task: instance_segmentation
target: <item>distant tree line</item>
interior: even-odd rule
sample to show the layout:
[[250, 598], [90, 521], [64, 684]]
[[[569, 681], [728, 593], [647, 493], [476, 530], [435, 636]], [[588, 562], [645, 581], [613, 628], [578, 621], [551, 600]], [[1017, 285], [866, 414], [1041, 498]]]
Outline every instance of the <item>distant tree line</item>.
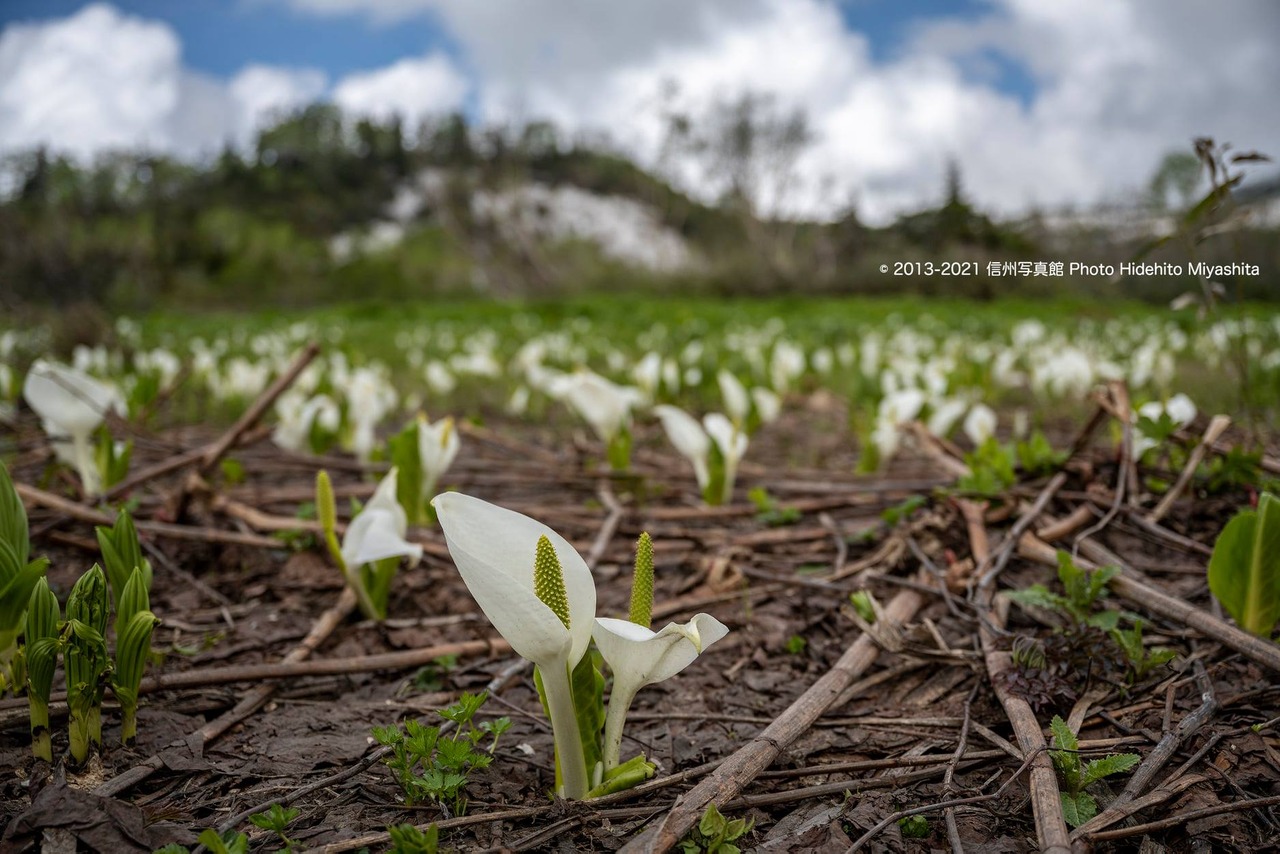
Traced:
[[[569, 138], [551, 123], [537, 121], [515, 126], [475, 126], [462, 114], [441, 116], [408, 130], [400, 120], [350, 119], [329, 103], [308, 106], [261, 130], [246, 151], [230, 147], [197, 164], [147, 152], [115, 152], [85, 165], [44, 149], [9, 155], [0, 163], [0, 306], [85, 303], [130, 310], [164, 306], [303, 306], [334, 301], [480, 295], [536, 297], [600, 290], [634, 290], [736, 294], [793, 293], [901, 293], [983, 296], [1116, 289], [1104, 282], [1013, 281], [980, 275], [958, 279], [884, 276], [879, 265], [905, 259], [987, 260], [1041, 257], [1044, 241], [1034, 228], [1005, 226], [980, 213], [965, 198], [958, 168], [951, 167], [939, 206], [904, 217], [888, 228], [867, 228], [853, 210], [831, 222], [795, 222], [769, 216], [766, 200], [788, 191], [798, 155], [811, 137], [803, 114], [782, 112], [767, 98], [744, 95], [695, 117], [670, 111], [663, 162], [690, 164], [720, 193], [712, 204], [695, 200], [597, 139]], [[529, 183], [568, 185], [643, 202], [688, 243], [696, 260], [684, 271], [661, 274], [623, 265], [580, 241], [523, 239], [474, 214], [474, 195]], [[417, 213], [398, 246], [383, 252], [334, 253], [332, 239], [385, 218], [393, 199], [430, 169], [441, 187], [432, 204]], [[1187, 191], [1186, 163], [1170, 162], [1151, 184], [1151, 195], [1165, 203]], [[1117, 247], [1088, 239], [1079, 250], [1117, 260]], [[1146, 296], [1161, 298], [1181, 286], [1174, 282]]]

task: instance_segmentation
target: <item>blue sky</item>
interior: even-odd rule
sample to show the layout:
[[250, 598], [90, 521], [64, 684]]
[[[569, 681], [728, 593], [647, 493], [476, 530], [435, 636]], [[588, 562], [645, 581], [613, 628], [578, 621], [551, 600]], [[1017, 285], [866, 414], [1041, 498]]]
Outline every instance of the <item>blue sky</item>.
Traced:
[[[425, 11], [395, 22], [375, 21], [357, 12], [320, 16], [302, 13], [285, 4], [266, 0], [114, 0], [115, 7], [141, 17], [168, 22], [182, 39], [184, 60], [191, 68], [227, 79], [249, 63], [315, 67], [336, 78], [355, 71], [375, 69], [400, 59], [440, 49], [463, 63], [466, 57], [435, 15]], [[874, 59], [891, 60], [917, 25], [941, 18], [974, 19], [986, 10], [986, 4], [973, 0], [847, 0], [839, 6], [845, 26], [867, 35]], [[1035, 88], [1031, 78], [1018, 63], [988, 50], [982, 66], [965, 72], [994, 83], [1001, 89], [1028, 101]], [[68, 16], [85, 6], [90, 0], [5, 0], [0, 5], [0, 28], [13, 21], [58, 19]]]
[[664, 110], [704, 117], [714, 105], [747, 92], [770, 95], [779, 108], [805, 112], [815, 141], [761, 192], [771, 207], [821, 213], [855, 205], [872, 220], [936, 199], [948, 161], [957, 161], [976, 200], [997, 211], [1120, 200], [1140, 188], [1165, 154], [1206, 133], [1248, 149], [1280, 152], [1280, 119], [1273, 96], [1280, 87], [1280, 4], [1273, 0], [1074, 0], [1070, 4], [1044, 0], [642, 0], [97, 0], [0, 0], [0, 154], [43, 144], [87, 159], [110, 149], [146, 147], [200, 158], [228, 143], [249, 147], [262, 124], [315, 99], [331, 99], [349, 115], [404, 116], [408, 127], [460, 108], [482, 123], [518, 124], [534, 118], [551, 118], [569, 137], [606, 135], [614, 145], [694, 191], [715, 194], [714, 181], [696, 161], [663, 162]]

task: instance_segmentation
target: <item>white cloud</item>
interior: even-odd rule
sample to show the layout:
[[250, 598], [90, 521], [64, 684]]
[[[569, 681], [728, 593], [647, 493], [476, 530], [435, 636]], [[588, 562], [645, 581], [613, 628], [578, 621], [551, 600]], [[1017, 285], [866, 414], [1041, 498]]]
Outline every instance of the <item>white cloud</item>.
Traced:
[[[1145, 183], [1163, 154], [1207, 133], [1246, 148], [1277, 149], [1280, 113], [1270, 108], [1280, 84], [1280, 5], [1271, 0], [1239, 0], [1221, 9], [1197, 0], [1086, 0], [1064, 5], [1032, 0], [988, 0], [977, 17], [923, 19], [889, 58], [874, 57], [866, 35], [847, 28], [837, 0], [649, 0], [643, 3], [534, 0], [265, 0], [323, 16], [361, 14], [376, 24], [402, 23], [414, 16], [431, 16], [459, 49], [461, 68], [442, 54], [430, 54], [347, 76], [328, 89], [320, 72], [253, 66], [225, 83], [183, 68], [179, 43], [171, 28], [96, 5], [58, 22], [11, 26], [0, 35], [0, 150], [45, 141], [82, 154], [113, 145], [147, 144], [182, 152], [206, 151], [228, 137], [243, 143], [263, 118], [326, 93], [347, 110], [381, 118], [398, 111], [413, 123], [425, 113], [458, 108], [472, 92], [483, 120], [551, 119], [571, 133], [594, 134], [602, 130], [647, 165], [662, 164], [687, 185], [710, 196], [718, 190], [703, 171], [663, 159], [663, 109], [679, 107], [697, 122], [713, 102], [752, 92], [771, 94], [779, 110], [804, 109], [815, 139], [797, 163], [800, 181], [770, 205], [828, 215], [852, 200], [874, 222], [940, 198], [947, 160], [958, 160], [967, 189], [979, 204], [1000, 212], [1121, 197]], [[998, 85], [1001, 64], [1020, 66], [1034, 83], [1029, 93], [1013, 93]]]
[[121, 15], [108, 5], [91, 5], [67, 19], [48, 24], [13, 24], [0, 33], [0, 144], [7, 148], [49, 143], [78, 154], [88, 154], [99, 148], [141, 145], [163, 145], [168, 139], [168, 118], [179, 104], [180, 43], [167, 26]]
[[383, 122], [395, 115], [401, 116], [409, 128], [416, 126], [424, 117], [459, 109], [468, 91], [468, 80], [444, 55], [434, 54], [420, 59], [403, 59], [385, 68], [369, 72], [355, 73], [343, 78], [334, 89], [332, 100], [348, 114], [368, 116]]
[[109, 4], [91, 4], [70, 17], [39, 23], [9, 25], [0, 35], [0, 151], [44, 145], [85, 159], [109, 149], [142, 148], [191, 156], [213, 151], [228, 141], [241, 145], [249, 142], [256, 127], [279, 112], [302, 105], [325, 93], [325, 75], [320, 71], [251, 65], [225, 83], [182, 66], [180, 41], [169, 25], [124, 14]]

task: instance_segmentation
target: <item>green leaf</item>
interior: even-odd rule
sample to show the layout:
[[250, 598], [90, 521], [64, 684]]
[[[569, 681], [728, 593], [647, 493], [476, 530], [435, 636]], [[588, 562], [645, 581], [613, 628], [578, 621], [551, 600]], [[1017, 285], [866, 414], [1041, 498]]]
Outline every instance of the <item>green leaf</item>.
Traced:
[[1061, 716], [1055, 715], [1050, 724], [1051, 731], [1054, 737], [1055, 747], [1069, 751], [1077, 751], [1079, 746], [1077, 737], [1069, 728]]
[[419, 445], [419, 417], [408, 423], [402, 431], [389, 438], [387, 444], [391, 463], [397, 470], [397, 501], [405, 511], [410, 523], [417, 524], [422, 522], [424, 517], [422, 505], [422, 485], [423, 473]]
[[1051, 610], [1065, 610], [1066, 600], [1061, 596], [1050, 591], [1042, 585], [1037, 583], [1025, 589], [1010, 591], [1007, 594], [1010, 599], [1022, 605], [1043, 608]]
[[0, 542], [7, 543], [14, 552], [18, 565], [24, 565], [28, 562], [29, 550], [29, 537], [28, 520], [23, 503], [11, 479], [6, 467], [0, 462]]
[[1097, 814], [1097, 804], [1093, 797], [1083, 792], [1073, 795], [1062, 792], [1060, 798], [1065, 820], [1070, 827], [1079, 827]]
[[1242, 510], [1229, 522], [1217, 539], [1208, 567], [1208, 579], [1210, 590], [1242, 628], [1260, 636], [1267, 636], [1280, 616], [1280, 499], [1265, 491], [1260, 495], [1257, 510]]
[[1132, 768], [1139, 763], [1141, 758], [1138, 754], [1128, 753], [1124, 754], [1112, 754], [1100, 759], [1089, 762], [1084, 765], [1082, 785], [1087, 786], [1104, 778], [1111, 775], [1125, 772]]

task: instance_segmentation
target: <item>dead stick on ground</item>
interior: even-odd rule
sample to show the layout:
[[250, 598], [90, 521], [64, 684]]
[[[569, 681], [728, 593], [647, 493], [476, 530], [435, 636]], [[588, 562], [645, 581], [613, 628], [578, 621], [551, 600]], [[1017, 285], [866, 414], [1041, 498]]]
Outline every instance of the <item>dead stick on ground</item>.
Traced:
[[[283, 548], [284, 544], [273, 538], [233, 531], [224, 531], [219, 529], [144, 520], [135, 520], [137, 530], [172, 539], [218, 542], [264, 548]], [[15, 488], [24, 502], [34, 506], [42, 506], [65, 514], [73, 519], [95, 525], [113, 525], [115, 520], [107, 514], [54, 494], [26, 484], [14, 483]]]
[[[187, 745], [198, 741], [201, 749], [224, 733], [233, 726], [253, 714], [268, 702], [278, 687], [278, 683], [268, 683], [254, 688], [232, 709], [202, 727], [186, 740]], [[316, 650], [356, 608], [356, 598], [349, 587], [345, 587], [338, 601], [318, 618], [303, 641], [285, 656], [284, 663], [300, 662]], [[126, 772], [100, 785], [94, 792], [109, 797], [118, 795], [146, 779], [165, 765], [162, 755], [157, 754]]]
[[[255, 664], [201, 669], [145, 677], [139, 687], [138, 694], [244, 682], [330, 675], [339, 675], [401, 670], [423, 666], [442, 656], [494, 655], [510, 651], [510, 645], [502, 637], [492, 639], [441, 644], [419, 649], [355, 657]], [[27, 718], [27, 699], [0, 702], [0, 730], [9, 725], [5, 713], [11, 711], [19, 713], [18, 721], [25, 722]], [[51, 713], [57, 713], [56, 705], [66, 701], [66, 692], [55, 692], [49, 699]]]
[[1106, 841], [1151, 833], [1176, 827], [1184, 826], [1195, 820], [1221, 814], [1271, 806], [1280, 804], [1280, 795], [1251, 799], [1179, 813], [1164, 819], [1134, 826], [1091, 834], [1090, 839], [1097, 841]]
[[[1133, 577], [1136, 573], [1120, 561], [1106, 560], [1121, 567], [1122, 573], [1109, 582], [1110, 589], [1122, 598], [1142, 609], [1195, 630], [1239, 652], [1255, 662], [1280, 673], [1280, 646], [1252, 635], [1183, 600], [1171, 596]], [[1019, 547], [1020, 555], [1053, 566], [1057, 565], [1056, 550], [1031, 534], [1024, 534]], [[1098, 562], [1081, 559], [1076, 562], [1083, 569], [1095, 569]]]
[[1167, 513], [1184, 490], [1212, 445], [1230, 425], [1231, 420], [1228, 416], [1219, 414], [1213, 417], [1204, 433], [1200, 442], [1189, 455], [1187, 462], [1172, 488], [1165, 494], [1154, 510], [1145, 517], [1145, 521], [1154, 525]]
[[[1024, 755], [1031, 761], [1030, 790], [1034, 818], [1041, 850], [1053, 854], [1071, 854], [1070, 839], [1062, 809], [1056, 776], [1041, 727], [1029, 703], [1008, 690], [1003, 675], [1014, 666], [1010, 654], [997, 649], [995, 629], [1003, 629], [1005, 620], [993, 604], [994, 589], [989, 586], [980, 592], [977, 604], [987, 609], [986, 617], [980, 622], [979, 635], [990, 682], [1008, 717]], [[961, 499], [958, 504], [967, 524], [974, 560], [982, 562], [990, 556], [983, 515], [983, 505]]]
[[1202, 697], [1202, 704], [1197, 710], [1186, 716], [1176, 729], [1167, 732], [1135, 771], [1122, 793], [1105, 810], [1083, 824], [1073, 832], [1073, 837], [1078, 838], [1112, 825], [1127, 816], [1126, 808], [1147, 788], [1157, 774], [1168, 762], [1181, 745], [1205, 723], [1216, 711], [1218, 704], [1212, 685], [1202, 662], [1198, 660], [1194, 662], [1196, 670], [1195, 678]]
[[[735, 796], [813, 724], [838, 696], [877, 659], [880, 650], [872, 638], [864, 633], [848, 648], [835, 665], [796, 700], [768, 727], [723, 762], [713, 774], [677, 800], [670, 812], [624, 846], [622, 852], [665, 852], [678, 843], [699, 820], [709, 803], [725, 804]], [[897, 594], [885, 608], [885, 618], [892, 625], [900, 625], [913, 617], [923, 603], [921, 595], [910, 589]]]
[[1059, 471], [1043, 488], [1031, 506], [1017, 521], [1004, 538], [994, 553], [982, 562], [975, 574], [979, 578], [978, 591], [985, 591], [992, 583], [1002, 570], [1015, 550], [1019, 539], [1035, 522], [1044, 511], [1048, 504], [1067, 481], [1067, 472]]

